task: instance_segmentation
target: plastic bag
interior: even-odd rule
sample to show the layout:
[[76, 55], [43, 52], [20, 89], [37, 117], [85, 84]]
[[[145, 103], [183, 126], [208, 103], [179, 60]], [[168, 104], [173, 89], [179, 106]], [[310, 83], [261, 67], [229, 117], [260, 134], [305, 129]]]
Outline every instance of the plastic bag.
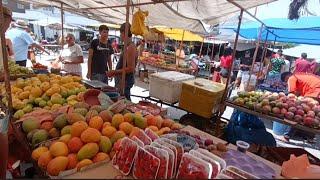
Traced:
[[150, 153], [144, 149], [143, 148], [139, 148], [134, 162], [133, 171], [133, 177], [137, 179], [155, 179], [158, 172], [158, 170], [160, 166], [160, 159]]
[[169, 160], [169, 156], [167, 152], [167, 151], [161, 149], [148, 145], [146, 147], [145, 145], [145, 150], [146, 150], [158, 158], [159, 158], [160, 162], [160, 164], [159, 169], [157, 174], [156, 179], [167, 179], [168, 167]]
[[175, 178], [180, 179], [209, 179], [211, 178], [212, 168], [211, 164], [188, 153], [184, 153], [178, 170], [177, 177]]
[[173, 178], [174, 178], [174, 168], [175, 156], [173, 151], [167, 147], [166, 147], [155, 142], [153, 142], [152, 141], [151, 146], [159, 148], [166, 151], [168, 153], [169, 157], [168, 162], [168, 166], [167, 177], [168, 179]]
[[138, 35], [142, 35], [141, 36], [148, 32], [148, 30], [144, 23], [145, 19], [148, 15], [148, 11], [143, 11], [139, 10], [135, 13], [134, 14], [132, 18], [132, 23], [131, 30], [132, 34]]

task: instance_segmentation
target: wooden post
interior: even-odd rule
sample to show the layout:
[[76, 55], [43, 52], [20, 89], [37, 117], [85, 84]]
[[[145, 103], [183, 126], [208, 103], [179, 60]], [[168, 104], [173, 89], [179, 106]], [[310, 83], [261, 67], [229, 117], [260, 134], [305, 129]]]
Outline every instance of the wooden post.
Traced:
[[[4, 30], [3, 28], [4, 18], [2, 6], [2, 1], [0, 1], [0, 21], [1, 27], [0, 25], [1, 45], [1, 49], [3, 57], [0, 57], [0, 60], [3, 61], [3, 67], [4, 75], [5, 87], [7, 96], [9, 113], [8, 115], [9, 121], [10, 121], [12, 114], [12, 99], [11, 95], [10, 78], [9, 70], [8, 65], [7, 51]], [[1, 144], [1, 148], [0, 153], [1, 151], [0, 158], [0, 178], [2, 179], [6, 179], [6, 173], [8, 158], [9, 145], [8, 144], [8, 137], [7, 135], [4, 131], [2, 135], [2, 132], [0, 136]], [[4, 122], [0, 122], [3, 123], [4, 125]]]
[[213, 43], [211, 55], [211, 62], [213, 59], [214, 46], [216, 44]]
[[233, 69], [235, 56], [236, 54], [236, 49], [237, 47], [240, 30], [244, 10], [242, 9], [241, 9], [239, 17], [238, 25], [236, 33], [236, 37], [235, 38], [233, 51], [232, 56], [232, 61], [228, 76], [227, 81], [225, 85], [225, 88], [222, 99], [221, 99], [219, 112], [218, 117], [216, 124], [216, 130], [218, 136], [220, 132], [221, 115], [222, 116], [225, 109], [225, 102], [224, 104], [226, 97], [227, 99], [228, 88], [231, 75], [231, 73]]
[[61, 1], [61, 28], [62, 28], [61, 32], [62, 30], [61, 35], [61, 44], [63, 50], [64, 42], [64, 15], [63, 4]]
[[199, 54], [199, 58], [201, 56], [204, 42], [204, 38], [203, 37], [202, 41]]
[[126, 16], [125, 33], [124, 41], [123, 58], [122, 75], [120, 90], [121, 94], [124, 95], [125, 87], [125, 81], [126, 73], [124, 69], [126, 68], [127, 64], [127, 62], [126, 64], [128, 58], [127, 53], [128, 42], [129, 22], [129, 14], [130, 0], [127, 0], [126, 12]]
[[256, 41], [256, 46], [253, 58], [253, 60], [250, 71], [249, 76], [249, 77], [246, 87], [248, 88], [251, 78], [251, 76], [253, 72], [254, 66], [257, 56], [257, 54], [258, 52], [261, 39], [261, 35], [263, 30], [264, 25], [261, 25], [259, 32], [258, 39], [257, 43]]
[[179, 49], [180, 49], [178, 58], [176, 58], [177, 64], [176, 62], [177, 66], [176, 69], [180, 68], [179, 67], [179, 64], [181, 52], [183, 47], [184, 36], [185, 34], [185, 30], [183, 30], [182, 37]]

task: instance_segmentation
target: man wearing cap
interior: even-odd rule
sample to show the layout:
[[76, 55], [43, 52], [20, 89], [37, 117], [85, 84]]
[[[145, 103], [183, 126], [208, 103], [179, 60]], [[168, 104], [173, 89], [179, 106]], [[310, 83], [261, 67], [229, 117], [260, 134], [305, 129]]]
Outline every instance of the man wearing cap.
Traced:
[[7, 31], [7, 37], [12, 41], [15, 60], [18, 65], [22, 66], [26, 66], [27, 59], [28, 53], [28, 47], [30, 46], [35, 47], [45, 52], [44, 48], [39, 45], [35, 42], [27, 31], [28, 27], [27, 23], [22, 20], [17, 20], [15, 24], [14, 23], [14, 27]]

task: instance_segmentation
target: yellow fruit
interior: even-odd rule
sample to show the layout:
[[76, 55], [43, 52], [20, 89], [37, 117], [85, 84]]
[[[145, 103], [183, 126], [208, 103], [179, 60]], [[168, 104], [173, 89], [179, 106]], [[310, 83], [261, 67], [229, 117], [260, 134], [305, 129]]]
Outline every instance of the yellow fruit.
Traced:
[[115, 114], [112, 119], [112, 126], [118, 129], [120, 124], [123, 122], [124, 122], [124, 118], [122, 114]]
[[67, 156], [69, 152], [67, 145], [63, 142], [54, 142], [54, 143], [50, 145], [49, 150], [52, 156], [56, 157], [61, 156]]
[[41, 147], [39, 147], [34, 150], [33, 150], [32, 154], [32, 158], [37, 161], [38, 161], [38, 160], [43, 153], [48, 151], [48, 148], [43, 146]]
[[46, 91], [46, 95], [48, 96], [51, 96], [56, 93], [60, 93], [60, 87], [58, 86], [54, 86], [50, 88]]
[[99, 142], [100, 140], [101, 134], [97, 129], [91, 128], [90, 127], [88, 128], [81, 133], [81, 140], [85, 143]]
[[174, 130], [178, 130], [182, 128], [183, 126], [179, 123], [174, 123], [173, 125], [172, 123], [171, 129]]
[[124, 132], [128, 135], [131, 133], [133, 126], [134, 125], [132, 125], [128, 122], [124, 122], [119, 125], [119, 130], [123, 131]]
[[106, 160], [110, 160], [110, 158], [108, 154], [102, 152], [98, 152], [100, 153], [97, 153], [93, 159], [93, 161], [94, 163]]
[[162, 127], [171, 127], [174, 123], [174, 121], [170, 119], [164, 119], [162, 125]]
[[21, 100], [28, 99], [30, 94], [30, 92], [28, 91], [24, 91], [22, 92], [18, 95], [19, 100], [20, 99]]
[[38, 165], [40, 168], [45, 170], [46, 169], [48, 164], [52, 159], [53, 158], [50, 152], [51, 151], [47, 151], [43, 153], [42, 153], [39, 158], [38, 161]]
[[112, 144], [109, 138], [105, 136], [101, 136], [100, 143], [99, 142], [99, 147], [101, 152], [108, 153], [110, 152], [112, 148]]
[[69, 142], [71, 138], [71, 134], [66, 134], [62, 136], [59, 138], [59, 141], [64, 143], [67, 144], [69, 143], [67, 142]]
[[58, 156], [60, 157], [56, 157], [50, 161], [47, 167], [47, 171], [49, 175], [54, 176], [58, 176], [60, 172], [66, 170], [66, 169], [68, 165], [68, 158], [63, 156]]
[[43, 82], [40, 86], [41, 90], [44, 92], [46, 92], [50, 87], [50, 83], [48, 82]]
[[113, 136], [112, 135], [118, 130], [112, 126], [105, 126], [107, 127], [103, 128], [102, 133], [102, 135], [109, 137], [109, 138]]
[[114, 143], [118, 140], [121, 139], [127, 135], [122, 131], [118, 131], [114, 133], [110, 139], [111, 142]]
[[77, 155], [75, 154], [69, 154], [68, 157], [68, 164], [67, 169], [70, 170], [68, 169], [73, 169], [77, 166], [78, 162]]
[[35, 98], [40, 97], [42, 95], [42, 91], [40, 87], [33, 87], [30, 92], [31, 95]]
[[76, 167], [78, 171], [82, 169], [80, 168], [86, 167], [84, 166], [88, 166], [94, 163], [89, 159], [85, 159], [81, 161], [77, 164], [77, 166]]
[[134, 116], [132, 113], [126, 113], [124, 116], [124, 122], [129, 122], [130, 124], [133, 120]]
[[80, 137], [83, 131], [87, 129], [88, 128], [88, 124], [84, 121], [78, 121], [71, 125], [70, 133], [72, 137]]
[[106, 127], [107, 126], [111, 126], [111, 123], [109, 122], [104, 122], [103, 125], [102, 129]]
[[148, 128], [152, 130], [154, 132], [158, 131], [159, 130], [157, 126], [148, 126]]
[[139, 133], [140, 129], [141, 128], [136, 127], [133, 127], [131, 132], [129, 136], [130, 138], [134, 136], [138, 133]]
[[93, 158], [98, 152], [99, 150], [99, 146], [95, 143], [88, 143], [86, 144], [79, 150], [77, 154], [78, 160], [89, 159]]
[[103, 124], [103, 119], [99, 116], [94, 116], [96, 117], [92, 117], [89, 121], [89, 126], [98, 130], [100, 130], [102, 128]]

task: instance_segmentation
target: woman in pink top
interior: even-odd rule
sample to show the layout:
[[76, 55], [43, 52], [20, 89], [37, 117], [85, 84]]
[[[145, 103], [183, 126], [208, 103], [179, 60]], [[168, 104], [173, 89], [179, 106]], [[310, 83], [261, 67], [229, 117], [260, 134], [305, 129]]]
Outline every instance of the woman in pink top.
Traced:
[[316, 64], [313, 60], [312, 62], [308, 60], [307, 59], [307, 55], [306, 53], [302, 53], [301, 56], [301, 58], [297, 59], [295, 63], [295, 68], [294, 73], [314, 73], [316, 65]]
[[223, 56], [220, 57], [220, 65], [221, 69], [220, 73], [222, 77], [222, 81], [221, 83], [225, 84], [227, 80], [229, 74], [231, 70], [232, 60], [232, 50], [230, 49], [226, 49]]

